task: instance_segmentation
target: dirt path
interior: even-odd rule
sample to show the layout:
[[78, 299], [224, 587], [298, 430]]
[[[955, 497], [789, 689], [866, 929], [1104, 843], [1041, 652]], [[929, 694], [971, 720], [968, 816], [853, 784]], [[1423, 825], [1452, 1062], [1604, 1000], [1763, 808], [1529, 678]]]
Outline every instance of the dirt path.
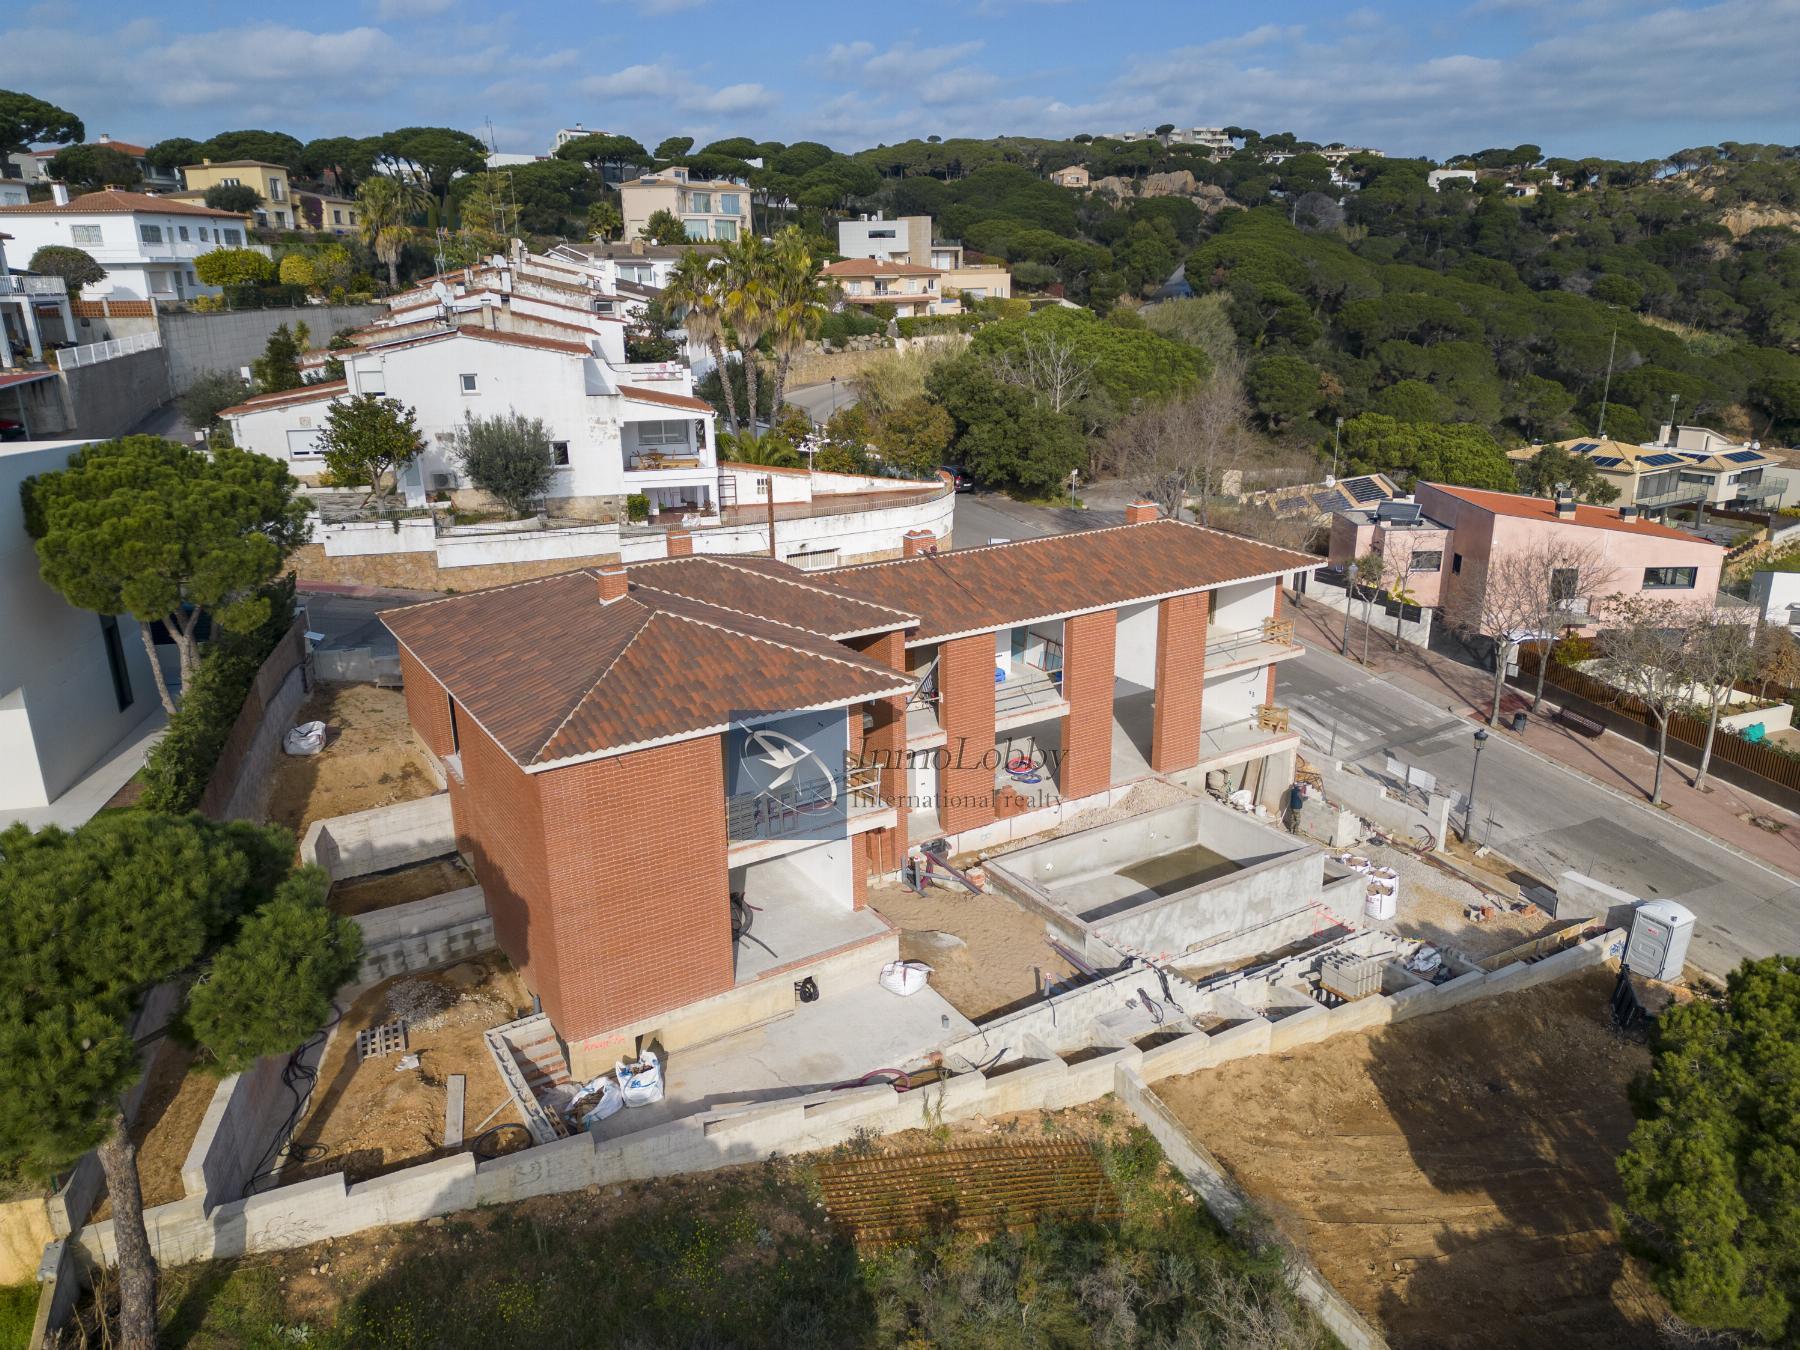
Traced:
[[338, 914], [352, 916], [428, 898], [475, 885], [475, 875], [457, 858], [437, 859], [364, 878], [341, 881], [331, 887], [329, 906]]
[[322, 719], [329, 727], [329, 741], [319, 755], [278, 758], [268, 812], [269, 820], [302, 835], [312, 821], [432, 795], [438, 790], [425, 759], [413, 736], [402, 691], [366, 685], [320, 684], [295, 716], [296, 723]]
[[[150, 1078], [131, 1135], [138, 1148], [138, 1170], [145, 1209], [183, 1199], [186, 1190], [180, 1173], [202, 1121], [220, 1083], [220, 1078], [193, 1067], [194, 1052], [171, 1041], [162, 1049]], [[93, 1221], [101, 1221], [110, 1216], [110, 1207], [103, 1190]]]
[[932, 965], [931, 986], [966, 1017], [976, 1021], [1038, 994], [1038, 970], [1048, 979], [1066, 978], [1073, 970], [1046, 945], [1044, 920], [997, 893], [973, 894], [938, 886], [921, 895], [896, 882], [870, 885], [867, 903], [901, 930], [901, 957]]
[[1248, 1059], [1158, 1085], [1158, 1092], [1279, 1225], [1308, 1251], [1329, 1281], [1399, 1347], [1562, 1346], [1611, 1347], [1658, 1344], [1653, 1325], [1663, 1307], [1617, 1242], [1608, 1207], [1620, 1197], [1614, 1162], [1632, 1127], [1626, 1085], [1649, 1063], [1647, 1050], [1616, 1038], [1604, 1019], [1613, 976], [1602, 970], [1373, 1032], [1324, 1042], [1287, 1055]]

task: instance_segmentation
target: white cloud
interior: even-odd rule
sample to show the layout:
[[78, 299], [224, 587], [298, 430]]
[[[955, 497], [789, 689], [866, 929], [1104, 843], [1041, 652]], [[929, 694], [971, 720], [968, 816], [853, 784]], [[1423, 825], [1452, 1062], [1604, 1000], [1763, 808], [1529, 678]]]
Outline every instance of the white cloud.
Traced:
[[667, 59], [584, 78], [578, 85], [584, 94], [603, 103], [611, 100], [659, 103], [682, 111], [730, 116], [766, 111], [779, 101], [778, 95], [759, 83], [738, 83], [711, 90], [698, 82], [690, 69], [679, 69]]
[[827, 73], [838, 79], [857, 81], [862, 84], [907, 85], [965, 61], [979, 52], [985, 44], [979, 39], [935, 46], [920, 47], [904, 40], [883, 50], [865, 39], [850, 42], [833, 44], [820, 59]]
[[639, 14], [649, 17], [666, 15], [697, 8], [707, 4], [710, 0], [603, 0], [608, 5], [626, 5], [636, 10]]
[[384, 22], [432, 17], [450, 9], [455, 0], [376, 0], [375, 9], [377, 18]]
[[683, 94], [676, 98], [677, 106], [698, 111], [726, 115], [738, 115], [770, 108], [778, 101], [777, 96], [763, 85], [756, 83], [737, 83], [710, 93]]

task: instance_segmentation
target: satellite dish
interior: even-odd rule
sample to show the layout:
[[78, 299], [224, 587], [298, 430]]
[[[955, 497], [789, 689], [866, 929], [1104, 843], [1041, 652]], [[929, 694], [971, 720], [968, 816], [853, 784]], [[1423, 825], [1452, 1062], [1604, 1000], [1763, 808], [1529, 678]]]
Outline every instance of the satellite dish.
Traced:
[[441, 281], [437, 281], [432, 284], [432, 294], [442, 305], [449, 305], [454, 298], [453, 293], [447, 284]]

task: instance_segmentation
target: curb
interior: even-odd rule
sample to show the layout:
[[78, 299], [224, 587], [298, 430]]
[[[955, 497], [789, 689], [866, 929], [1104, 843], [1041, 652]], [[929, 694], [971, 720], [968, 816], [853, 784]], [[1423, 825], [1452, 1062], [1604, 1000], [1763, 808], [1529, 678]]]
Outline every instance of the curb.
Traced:
[[[1658, 810], [1643, 799], [1629, 794], [1508, 735], [1506, 742], [1543, 763], [1573, 777], [1581, 780], [1657, 818], [1665, 821], [1734, 855], [1740, 859], [1774, 875], [1790, 887], [1800, 885], [1800, 881], [1774, 864], [1696, 826], [1669, 811]], [[1370, 677], [1388, 685], [1394, 692], [1433, 707], [1441, 706], [1408, 691], [1386, 679], [1384, 673], [1369, 667], [1363, 667], [1334, 651], [1303, 641], [1307, 649], [1356, 666]], [[1445, 704], [1444, 711], [1465, 721], [1477, 721], [1451, 704]], [[1606, 735], [1617, 735], [1609, 729]]]

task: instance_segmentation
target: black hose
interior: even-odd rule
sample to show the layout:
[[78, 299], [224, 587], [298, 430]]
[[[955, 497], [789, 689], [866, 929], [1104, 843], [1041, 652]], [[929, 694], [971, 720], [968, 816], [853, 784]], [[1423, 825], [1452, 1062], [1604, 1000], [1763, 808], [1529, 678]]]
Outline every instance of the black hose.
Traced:
[[1141, 985], [1136, 991], [1139, 998], [1152, 1019], [1154, 1025], [1162, 1025], [1166, 1018], [1161, 1006]]
[[518, 1131], [525, 1135], [525, 1146], [529, 1148], [534, 1141], [529, 1130], [522, 1124], [515, 1122], [507, 1122], [484, 1131], [469, 1143], [469, 1147], [478, 1162], [489, 1161], [504, 1154], [492, 1146], [485, 1146], [483, 1142], [509, 1131]]
[[1173, 997], [1167, 972], [1160, 966], [1154, 967], [1160, 983], [1164, 1001], [1177, 1012], [1184, 1011]]
[[294, 1161], [311, 1161], [326, 1155], [327, 1149], [318, 1144], [295, 1147], [291, 1141], [318, 1077], [319, 1067], [305, 1064], [305, 1057], [314, 1047], [322, 1044], [341, 1020], [343, 1014], [333, 1003], [333, 1016], [320, 1030], [290, 1054], [282, 1071], [282, 1084], [293, 1096], [293, 1106], [271, 1145], [258, 1160], [256, 1168], [247, 1179], [240, 1196], [246, 1199], [261, 1190], [259, 1183], [278, 1176], [288, 1163]]

